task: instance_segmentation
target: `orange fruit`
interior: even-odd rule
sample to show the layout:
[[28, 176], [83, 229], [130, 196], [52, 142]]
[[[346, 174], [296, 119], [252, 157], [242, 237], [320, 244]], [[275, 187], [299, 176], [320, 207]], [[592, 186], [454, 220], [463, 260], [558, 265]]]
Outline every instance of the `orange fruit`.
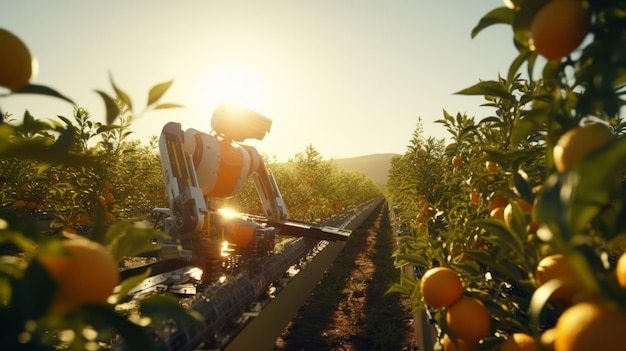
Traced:
[[425, 218], [425, 214], [420, 212], [416, 217], [416, 221], [419, 223], [423, 223], [423, 222]]
[[33, 210], [37, 207], [37, 203], [32, 201], [28, 201], [30, 202], [26, 202], [25, 207], [29, 210]]
[[552, 295], [550, 299], [556, 301], [560, 301], [570, 303], [575, 294], [581, 290], [582, 284], [580, 277], [562, 254], [553, 254], [545, 257], [540, 260], [536, 268], [535, 275], [537, 286], [540, 286], [553, 279], [561, 279], [565, 284], [556, 290]]
[[98, 196], [97, 201], [103, 206], [105, 206], [107, 204], [106, 200], [104, 196]]
[[447, 308], [446, 317], [446, 322], [451, 331], [459, 338], [471, 343], [476, 343], [490, 334], [491, 327], [491, 319], [489, 311], [479, 299], [468, 297], [462, 297]]
[[554, 348], [555, 328], [553, 327], [544, 331], [540, 336], [539, 342], [544, 349], [553, 350]]
[[463, 293], [463, 287], [459, 275], [453, 269], [446, 267], [435, 267], [428, 270], [423, 276], [420, 282], [420, 292], [426, 302], [433, 307], [440, 308], [448, 306], [461, 298]]
[[118, 267], [113, 257], [106, 247], [100, 244], [81, 237], [76, 237], [62, 242], [62, 247], [67, 251], [67, 255], [59, 256], [43, 256], [38, 259], [59, 287], [52, 304], [52, 311], [57, 312], [67, 311], [86, 304], [105, 304], [115, 288], [119, 283], [119, 274]]
[[103, 196], [107, 204], [113, 203], [115, 199], [113, 195], [114, 194], [109, 193], [105, 193]]
[[495, 173], [499, 170], [499, 166], [496, 162], [490, 161], [486, 161], [486, 169], [487, 169], [489, 173]]
[[553, 0], [546, 3], [539, 11], [532, 20], [530, 28], [530, 42], [532, 50], [550, 60], [558, 60], [568, 55], [582, 43], [590, 28], [591, 24], [591, 17], [589, 11], [586, 10], [581, 0]]
[[469, 343], [461, 339], [457, 339], [458, 348], [454, 343], [450, 337], [449, 338], [448, 334], [444, 334], [443, 338], [442, 339], [442, 343], [443, 351], [473, 351], [475, 348], [474, 344]]
[[508, 199], [504, 196], [499, 195], [501, 196], [495, 196], [489, 201], [488, 205], [488, 209], [490, 212], [499, 207], [505, 207], [509, 203]]
[[507, 339], [501, 344], [500, 351], [537, 351], [538, 347], [536, 341], [532, 336], [525, 333], [514, 333], [509, 335]]
[[16, 200], [14, 204], [15, 208], [20, 209], [24, 209], [26, 206], [26, 201], [22, 200]]
[[553, 157], [555, 166], [558, 172], [563, 172], [572, 166], [590, 153], [606, 145], [610, 142], [615, 139], [614, 135], [606, 125], [599, 123], [592, 123], [584, 126], [574, 128], [564, 133], [558, 141], [553, 150]]
[[12, 91], [16, 91], [21, 87], [30, 83], [32, 79], [36, 76], [38, 68], [37, 62], [28, 48], [21, 39], [12, 33], [4, 29], [0, 28], [0, 51], [3, 55], [0, 55], [0, 86], [6, 87]]
[[459, 168], [459, 167], [463, 166], [464, 163], [461, 157], [457, 155], [458, 156], [454, 156], [452, 160], [452, 164], [455, 168]]
[[616, 267], [616, 274], [617, 280], [620, 286], [624, 288], [626, 288], [626, 253], [623, 253], [618, 260]]
[[92, 220], [91, 216], [87, 214], [84, 214], [79, 217], [77, 222], [80, 224], [87, 224], [92, 222]]
[[623, 332], [626, 328], [626, 311], [612, 309], [594, 302], [581, 302], [570, 307], [562, 313], [555, 326], [554, 345], [554, 351], [577, 351], [600, 350], [624, 350], [625, 348]]
[[116, 220], [116, 219], [115, 215], [109, 212], [107, 212], [104, 214], [104, 218], [106, 222], [111, 222]]
[[472, 190], [470, 194], [470, 200], [473, 204], [478, 205], [479, 203], [479, 194], [474, 190]]
[[443, 186], [439, 183], [435, 183], [433, 186], [433, 190], [435, 191], [441, 188]]
[[421, 148], [417, 150], [417, 155], [421, 157], [425, 155], [426, 155], [426, 150], [422, 148]]

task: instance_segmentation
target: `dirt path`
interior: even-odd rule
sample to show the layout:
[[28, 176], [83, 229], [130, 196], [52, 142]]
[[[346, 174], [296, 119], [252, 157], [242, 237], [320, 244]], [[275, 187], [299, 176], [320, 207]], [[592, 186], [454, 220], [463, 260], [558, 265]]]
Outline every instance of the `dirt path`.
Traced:
[[345, 247], [296, 316], [287, 326], [277, 341], [275, 350], [290, 351], [342, 350], [349, 351], [398, 350], [417, 350], [411, 315], [405, 297], [397, 294], [383, 295], [388, 288], [399, 280], [399, 271], [394, 267], [391, 255], [394, 247], [393, 233], [389, 223], [387, 206], [384, 202], [361, 227], [353, 232]]

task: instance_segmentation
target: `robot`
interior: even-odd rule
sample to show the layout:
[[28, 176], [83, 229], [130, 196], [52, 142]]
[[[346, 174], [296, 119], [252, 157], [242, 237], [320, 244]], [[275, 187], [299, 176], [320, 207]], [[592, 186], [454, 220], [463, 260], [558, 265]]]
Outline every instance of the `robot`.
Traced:
[[[262, 140], [270, 130], [272, 122], [269, 118], [247, 108], [230, 105], [221, 105], [214, 111], [211, 122], [211, 131], [207, 133], [192, 129], [183, 130], [180, 123], [170, 122], [163, 127], [159, 142], [162, 168], [167, 191], [169, 209], [155, 209], [156, 215], [162, 217], [163, 229], [171, 238], [171, 242], [163, 243], [165, 248], [174, 245], [181, 258], [194, 262], [203, 270], [203, 281], [215, 281], [227, 271], [255, 268], [255, 260], [272, 254], [277, 235], [310, 237], [322, 240], [348, 240], [350, 230], [326, 226], [318, 227], [305, 223], [287, 220], [288, 212], [274, 177], [268, 171], [261, 156], [254, 147], [242, 144], [247, 138]], [[220, 207], [224, 200], [234, 195], [249, 177], [253, 179], [262, 207], [262, 215], [232, 213]]]

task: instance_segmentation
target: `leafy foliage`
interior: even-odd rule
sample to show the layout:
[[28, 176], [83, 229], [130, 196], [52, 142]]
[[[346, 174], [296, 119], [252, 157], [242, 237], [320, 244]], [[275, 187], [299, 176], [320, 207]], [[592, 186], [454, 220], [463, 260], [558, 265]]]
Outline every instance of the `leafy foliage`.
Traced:
[[[623, 20], [616, 13], [623, 13], [625, 2], [584, 1], [595, 18], [589, 36], [578, 51], [563, 59], [545, 62], [540, 79], [533, 76], [536, 66], [543, 61], [532, 49], [529, 30], [531, 21], [546, 1], [525, 0], [517, 10], [502, 6], [486, 14], [472, 31], [472, 38], [494, 24], [509, 24], [514, 30], [514, 42], [520, 54], [512, 63], [506, 77], [483, 81], [461, 90], [457, 94], [484, 96], [484, 106], [494, 109], [495, 114], [479, 121], [461, 114], [454, 116], [445, 111], [439, 122], [449, 133], [449, 141], [440, 148], [433, 148], [419, 124], [404, 155], [395, 159], [387, 183], [389, 204], [396, 209], [394, 219], [399, 230], [399, 244], [395, 254], [397, 266], [418, 266], [418, 272], [437, 266], [450, 266], [459, 273], [464, 283], [465, 295], [480, 299], [488, 308], [492, 316], [492, 332], [477, 347], [482, 350], [497, 349], [508, 335], [519, 331], [536, 336], [554, 326], [564, 307], [548, 299], [550, 290], [561, 286], [553, 284], [538, 289], [535, 273], [538, 261], [549, 254], [562, 253], [581, 276], [585, 286], [582, 294], [626, 309], [626, 292], [615, 284], [614, 270], [616, 258], [623, 253], [624, 233], [624, 159], [623, 121], [621, 114], [624, 64], [619, 59], [608, 62], [605, 58], [618, 54], [625, 42]], [[569, 170], [561, 173], [555, 171], [552, 150], [562, 134], [590, 120], [599, 121], [612, 127], [619, 140], [591, 153]], [[405, 276], [389, 291], [410, 295], [415, 309], [429, 309], [420, 296], [418, 280]], [[432, 310], [442, 334], [455, 334], [447, 328], [444, 308]], [[507, 218], [499, 217], [492, 210], [498, 197], [504, 197], [510, 211]], [[449, 160], [458, 155], [464, 160], [461, 167], [454, 167]], [[486, 160], [498, 164], [496, 172], [485, 167]], [[529, 67], [525, 79], [519, 71], [525, 63]]]

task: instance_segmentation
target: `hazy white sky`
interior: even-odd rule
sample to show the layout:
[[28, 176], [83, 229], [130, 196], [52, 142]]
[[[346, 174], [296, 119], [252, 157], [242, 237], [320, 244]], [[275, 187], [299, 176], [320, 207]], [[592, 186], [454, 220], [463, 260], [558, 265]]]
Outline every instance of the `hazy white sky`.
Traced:
[[[489, 28], [472, 41], [469, 33], [482, 16], [495, 7], [503, 6], [502, 0], [227, 0], [188, 0], [180, 1], [146, 0], [121, 1], [47, 0], [1, 0], [0, 5], [0, 26], [20, 36], [39, 59], [40, 71], [35, 83], [53, 87], [90, 111], [95, 121], [104, 121], [104, 104], [94, 90], [98, 89], [113, 94], [108, 75], [112, 74], [117, 85], [132, 97], [138, 113], [146, 102], [148, 89], [156, 83], [174, 79], [174, 84], [162, 101], [184, 104], [186, 108], [148, 112], [133, 123], [134, 138], [145, 140], [151, 135], [159, 135], [162, 125], [171, 120], [182, 122], [183, 127], [210, 131], [210, 115], [220, 101], [226, 99], [246, 105], [273, 120], [272, 131], [260, 142], [249, 142], [261, 151], [283, 162], [312, 144], [325, 158], [340, 158], [379, 153], [404, 153], [420, 116], [424, 121], [427, 135], [446, 136], [444, 129], [433, 121], [442, 117], [442, 109], [481, 117], [494, 113], [491, 109], [479, 106], [483, 98], [459, 96], [453, 93], [478, 82], [504, 75], [515, 55], [510, 28], [503, 26]], [[26, 108], [37, 117], [72, 116], [72, 105], [48, 98], [32, 96], [11, 96], [0, 99], [2, 110], [20, 117]]]

